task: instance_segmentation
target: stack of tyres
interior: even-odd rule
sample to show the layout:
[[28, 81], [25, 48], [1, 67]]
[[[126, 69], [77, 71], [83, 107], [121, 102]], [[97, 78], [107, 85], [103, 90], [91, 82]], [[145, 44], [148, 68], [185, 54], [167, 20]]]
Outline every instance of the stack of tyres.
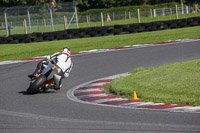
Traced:
[[177, 23], [178, 25], [177, 20], [171, 20], [167, 21], [164, 21], [164, 25], [165, 29], [174, 29], [180, 27], [177, 25]]
[[88, 32], [88, 35], [91, 37], [96, 37], [97, 35], [97, 31], [93, 28], [90, 29], [92, 30]]
[[43, 34], [39, 32], [35, 32], [31, 34], [30, 37], [33, 43], [34, 42], [39, 42], [43, 41]]
[[138, 28], [138, 32], [145, 32], [150, 31], [151, 27], [151, 23], [140, 23]]
[[93, 27], [88, 27], [90, 28], [84, 28], [80, 29], [79, 34], [80, 37], [84, 37], [84, 38], [88, 37], [92, 37], [96, 36], [97, 32], [96, 31], [91, 28]]
[[114, 35], [128, 34], [129, 32], [129, 25], [114, 25]]
[[56, 39], [57, 40], [63, 40], [64, 38], [64, 34], [65, 36], [66, 31], [62, 30], [64, 31], [55, 31], [54, 39], [55, 37]]
[[65, 34], [64, 32], [63, 37], [64, 40], [72, 38], [73, 35], [68, 33], [68, 30], [65, 30]]
[[97, 28], [97, 33], [103, 35], [101, 36], [114, 35], [114, 26], [103, 26], [105, 27], [101, 27]]
[[191, 17], [193, 18], [188, 18], [187, 21], [187, 25], [190, 26], [200, 26], [200, 17]]
[[105, 26], [101, 27], [94, 27], [93, 30], [95, 30], [97, 34], [95, 35], [97, 36], [101, 36], [114, 35], [114, 26]]
[[[86, 32], [85, 28], [80, 28], [79, 31], [79, 38], [83, 38], [90, 37]], [[91, 29], [91, 28], [90, 27], [90, 29]]]
[[150, 31], [156, 31], [165, 29], [164, 24], [164, 22], [162, 21], [154, 21], [156, 22], [151, 22]]
[[9, 41], [9, 43], [30, 43], [31, 41], [30, 36], [29, 38], [29, 34], [15, 34], [17, 35], [12, 35], [8, 37], [12, 40]]
[[7, 44], [8, 42], [7, 37], [0, 37], [0, 44]]
[[103, 36], [114, 35], [114, 28], [115, 30], [114, 26], [106, 26], [102, 28], [104, 29], [102, 30], [105, 30], [105, 34], [103, 34]]
[[181, 28], [188, 27], [187, 20], [185, 19], [179, 19], [181, 20], [176, 20], [178, 21], [177, 24], [179, 28]]
[[137, 28], [138, 30], [139, 24], [133, 23], [135, 24], [130, 24], [129, 27], [129, 33], [137, 33], [138, 32]]
[[50, 41], [54, 40], [54, 33], [52, 32], [43, 32], [42, 36], [43, 34], [43, 40], [46, 41]]
[[77, 29], [69, 29], [65, 30], [67, 31], [67, 33], [65, 37], [68, 39], [80, 38], [79, 37], [79, 29], [75, 28]]

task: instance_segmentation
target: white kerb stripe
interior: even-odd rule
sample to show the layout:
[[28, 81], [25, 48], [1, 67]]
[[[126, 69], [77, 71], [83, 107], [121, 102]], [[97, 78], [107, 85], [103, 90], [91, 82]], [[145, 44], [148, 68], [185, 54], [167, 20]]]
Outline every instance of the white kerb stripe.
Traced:
[[189, 107], [176, 107], [168, 109], [165, 110], [172, 111], [177, 111], [190, 112], [199, 111], [200, 110], [200, 106], [196, 106], [192, 107], [188, 106]]
[[110, 99], [103, 99], [91, 101], [94, 103], [100, 103], [112, 101], [122, 100], [126, 100], [125, 99], [119, 98], [114, 98]]
[[156, 104], [152, 102], [133, 102], [131, 103], [120, 104], [120, 106], [138, 106], [151, 105]]
[[83, 86], [85, 87], [94, 86], [100, 86], [106, 84], [108, 82], [103, 82], [101, 83], [91, 83], [87, 85]]

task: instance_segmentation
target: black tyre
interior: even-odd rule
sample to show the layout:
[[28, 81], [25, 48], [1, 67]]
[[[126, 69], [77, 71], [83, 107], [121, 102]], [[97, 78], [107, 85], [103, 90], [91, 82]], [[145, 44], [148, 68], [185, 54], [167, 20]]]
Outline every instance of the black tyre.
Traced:
[[35, 94], [39, 93], [39, 89], [43, 84], [46, 80], [47, 79], [46, 76], [43, 75], [41, 76], [32, 83], [30, 85], [28, 89], [27, 88], [27, 93], [30, 94]]

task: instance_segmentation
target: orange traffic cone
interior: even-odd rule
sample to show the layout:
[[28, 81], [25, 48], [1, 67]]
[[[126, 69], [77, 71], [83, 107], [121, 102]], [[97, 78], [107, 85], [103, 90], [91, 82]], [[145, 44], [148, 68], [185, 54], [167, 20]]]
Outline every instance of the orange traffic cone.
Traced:
[[138, 100], [138, 98], [136, 92], [134, 90], [133, 94], [133, 98], [134, 100]]

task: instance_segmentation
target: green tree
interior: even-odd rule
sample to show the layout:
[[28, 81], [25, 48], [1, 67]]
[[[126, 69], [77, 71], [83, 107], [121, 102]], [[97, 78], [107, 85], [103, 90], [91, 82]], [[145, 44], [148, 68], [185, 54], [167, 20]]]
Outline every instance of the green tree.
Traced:
[[89, 7], [90, 9], [101, 8], [105, 8], [105, 7], [102, 1], [98, 0], [88, 0]]

